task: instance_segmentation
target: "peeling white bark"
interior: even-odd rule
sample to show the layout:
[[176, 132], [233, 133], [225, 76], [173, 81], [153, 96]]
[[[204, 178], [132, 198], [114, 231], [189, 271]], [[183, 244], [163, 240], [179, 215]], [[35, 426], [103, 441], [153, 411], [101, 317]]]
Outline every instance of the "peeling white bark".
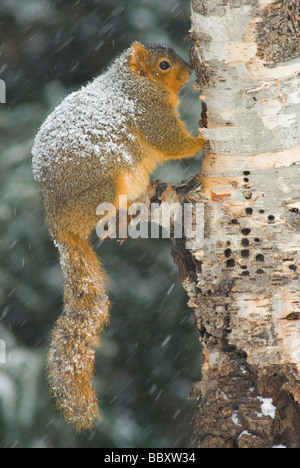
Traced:
[[[300, 405], [300, 23], [298, 34], [299, 57], [295, 60], [293, 48], [290, 60], [270, 62], [263, 54], [263, 31], [258, 34], [257, 24], [268, 24], [272, 4], [276, 5], [276, 13], [284, 15], [284, 2], [264, 0], [233, 0], [226, 2], [219, 0], [193, 0], [191, 35], [194, 41], [192, 56], [196, 65], [199, 83], [208, 109], [207, 114], [208, 124], [201, 134], [210, 141], [210, 151], [205, 155], [200, 179], [203, 186], [202, 197], [212, 203], [206, 203], [206, 229], [204, 246], [194, 253], [194, 259], [202, 265], [197, 272], [196, 289], [202, 296], [190, 295], [190, 304], [195, 310], [204, 335], [224, 340], [225, 327], [227, 344], [246, 353], [247, 363], [263, 374], [273, 367], [292, 369], [293, 378], [288, 391]], [[203, 344], [207, 349], [204, 371], [205, 377], [229, 364], [228, 358], [220, 351], [218, 341], [212, 346], [209, 340]], [[274, 57], [281, 56], [278, 34], [274, 43]], [[272, 55], [272, 47], [268, 44], [268, 57]]]
[[[201, 40], [196, 50], [201, 60], [209, 64], [215, 72], [211, 83], [203, 89], [208, 110], [208, 128], [202, 131], [204, 137], [210, 141], [211, 152], [205, 158], [202, 171], [203, 192], [207, 199], [223, 203], [211, 209], [210, 231], [211, 237], [207, 239], [203, 252], [198, 254], [203, 260], [203, 272], [199, 278], [201, 288], [207, 288], [206, 265], [210, 273], [214, 261], [227, 265], [224, 253], [226, 245], [230, 243], [235, 267], [229, 270], [228, 274], [247, 284], [248, 294], [240, 292], [234, 297], [230, 342], [247, 352], [249, 361], [256, 364], [287, 362], [295, 364], [300, 374], [300, 319], [284, 323], [284, 318], [293, 311], [300, 312], [300, 225], [290, 225], [291, 209], [300, 207], [300, 59], [267, 68], [265, 62], [257, 56], [255, 27], [260, 18], [252, 15], [255, 11], [250, 1], [236, 8], [228, 6], [221, 7], [222, 2], [218, 2], [222, 15], [204, 15], [192, 11], [192, 32]], [[241, 235], [243, 229], [250, 229], [247, 261], [242, 256]], [[239, 223], [233, 226], [224, 227], [224, 211]], [[267, 286], [277, 278], [286, 285], [277, 288]], [[241, 266], [246, 265], [249, 276], [241, 277]], [[220, 280], [220, 267], [216, 279], [209, 280], [212, 286]], [[269, 5], [269, 1], [258, 2], [261, 9]], [[256, 261], [257, 255], [263, 255], [263, 264]], [[250, 216], [244, 213], [247, 207], [253, 210]], [[263, 277], [255, 272], [263, 268]], [[255, 237], [260, 239], [259, 245], [255, 245]], [[265, 336], [254, 340], [255, 335]], [[265, 288], [261, 280], [265, 277]], [[216, 250], [216, 245], [223, 246]], [[290, 269], [295, 264], [296, 270]]]

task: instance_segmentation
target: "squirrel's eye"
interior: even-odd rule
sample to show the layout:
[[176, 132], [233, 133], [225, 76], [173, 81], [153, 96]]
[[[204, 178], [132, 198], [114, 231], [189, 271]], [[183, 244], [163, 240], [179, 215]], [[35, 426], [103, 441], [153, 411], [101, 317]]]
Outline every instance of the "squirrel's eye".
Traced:
[[167, 61], [163, 61], [161, 62], [160, 62], [159, 66], [162, 70], [166, 70], [170, 68], [171, 66], [169, 62]]

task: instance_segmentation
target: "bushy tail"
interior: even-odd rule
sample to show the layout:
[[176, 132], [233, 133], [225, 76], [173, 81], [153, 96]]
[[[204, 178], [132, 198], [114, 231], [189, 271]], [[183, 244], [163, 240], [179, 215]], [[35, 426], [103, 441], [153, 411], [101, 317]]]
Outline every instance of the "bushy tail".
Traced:
[[109, 319], [109, 302], [106, 292], [106, 274], [101, 266], [89, 240], [71, 235], [64, 237], [63, 241], [57, 241], [64, 280], [64, 306], [63, 313], [56, 323], [52, 333], [52, 341], [48, 358], [49, 378], [52, 392], [56, 399], [58, 408], [62, 411], [67, 422], [72, 423], [78, 431], [91, 428], [100, 416], [96, 395], [92, 383], [92, 378], [94, 370], [95, 352], [98, 345], [100, 332]]

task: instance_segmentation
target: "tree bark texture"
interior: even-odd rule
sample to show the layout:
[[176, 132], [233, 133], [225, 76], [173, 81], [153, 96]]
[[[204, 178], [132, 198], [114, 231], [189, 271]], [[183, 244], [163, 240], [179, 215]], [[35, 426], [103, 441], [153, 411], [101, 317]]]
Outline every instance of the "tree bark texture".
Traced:
[[279, 446], [300, 448], [300, 6], [299, 0], [192, 0], [192, 24], [190, 35], [193, 41], [191, 56], [202, 92], [200, 97], [205, 103], [201, 122], [203, 135], [210, 143], [198, 180], [198, 190], [191, 187], [189, 201], [199, 198], [199, 185], [205, 208], [205, 244], [188, 251], [180, 239], [173, 239], [173, 257], [178, 266], [181, 280], [189, 295], [189, 305], [193, 309], [203, 345], [204, 357], [201, 382], [195, 384], [190, 395], [199, 399], [193, 422], [195, 448], [268, 448]]

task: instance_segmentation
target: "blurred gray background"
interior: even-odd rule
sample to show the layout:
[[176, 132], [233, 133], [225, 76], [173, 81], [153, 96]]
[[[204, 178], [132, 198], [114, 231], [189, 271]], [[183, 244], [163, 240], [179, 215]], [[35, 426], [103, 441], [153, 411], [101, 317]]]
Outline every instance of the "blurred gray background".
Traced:
[[[48, 392], [45, 370], [45, 361], [51, 329], [61, 310], [62, 284], [57, 252], [51, 243], [44, 223], [42, 209], [31, 172], [31, 150], [35, 135], [44, 119], [64, 97], [95, 77], [123, 50], [136, 40], [147, 43], [164, 43], [172, 46], [188, 61], [189, 47], [184, 41], [190, 26], [190, 9], [188, 0], [77, 0], [0, 0], [0, 78], [7, 84], [7, 104], [0, 104], [0, 338], [6, 343], [5, 364], [0, 364], [0, 447], [50, 448], [137, 447], [152, 448], [175, 447], [189, 447], [191, 434], [190, 424], [195, 403], [186, 399], [192, 383], [200, 378], [201, 348], [191, 315], [186, 305], [187, 297], [177, 278], [177, 269], [170, 256], [171, 242], [165, 239], [128, 240], [120, 247], [116, 241], [106, 242], [97, 249], [110, 276], [111, 321], [102, 339], [102, 346], [97, 355], [95, 384], [99, 398], [103, 419], [91, 433], [77, 434], [64, 422]], [[198, 159], [171, 163], [159, 169], [154, 176], [165, 180], [180, 181], [199, 171], [202, 160]], [[198, 96], [192, 88], [193, 79], [182, 92], [181, 116], [195, 136], [200, 112]]]

